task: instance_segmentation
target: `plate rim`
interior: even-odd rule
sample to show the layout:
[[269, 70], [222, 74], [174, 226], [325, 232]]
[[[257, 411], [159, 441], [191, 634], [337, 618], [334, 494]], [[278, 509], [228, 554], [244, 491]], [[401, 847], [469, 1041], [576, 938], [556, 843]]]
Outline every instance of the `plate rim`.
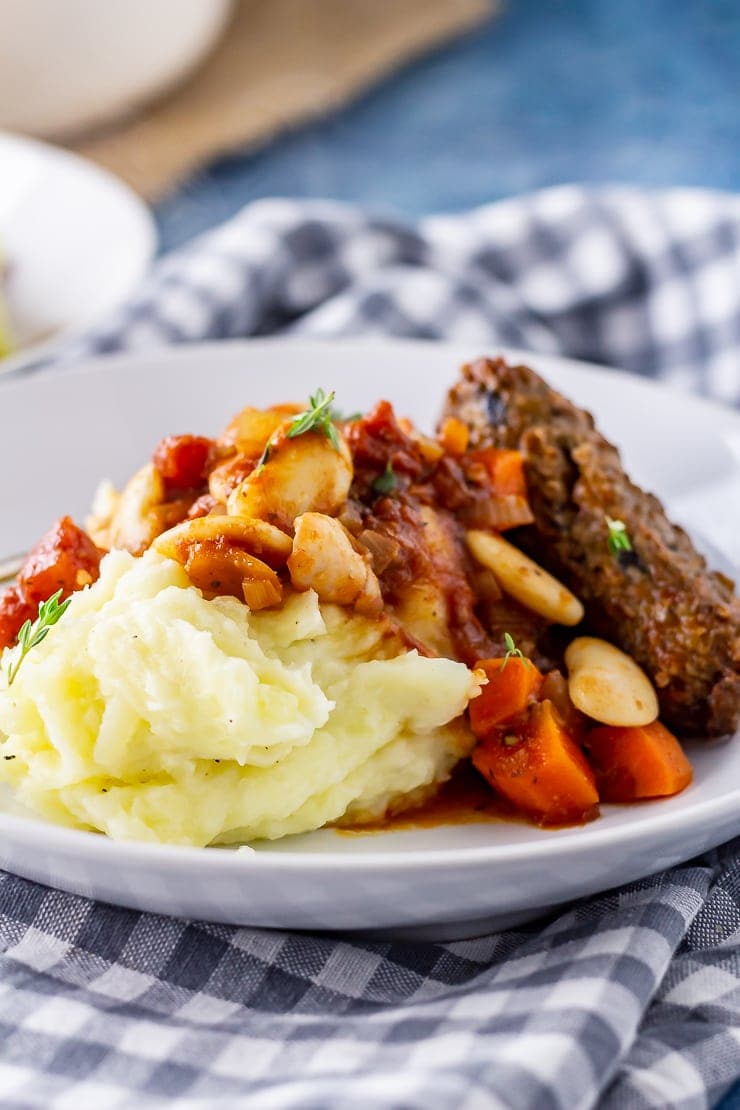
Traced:
[[[33, 815], [25, 816], [0, 811], [0, 834], [32, 848], [40, 843], [48, 850], [49, 831], [53, 829], [56, 849], [110, 863], [118, 855], [122, 864], [155, 869], [164, 866], [178, 870], [207, 863], [222, 873], [271, 870], [275, 872], [336, 870], [374, 872], [423, 866], [425, 870], [440, 871], [465, 865], [475, 867], [509, 863], [622, 846], [675, 831], [686, 834], [710, 818], [717, 823], [739, 811], [740, 783], [724, 793], [678, 809], [643, 811], [656, 803], [648, 801], [635, 808], [643, 809], [640, 819], [615, 826], [598, 822], [550, 832], [544, 829], [542, 841], [433, 848], [395, 848], [391, 851], [338, 852], [331, 849], [238, 852], [233, 845], [218, 849], [112, 839], [100, 833], [54, 824]], [[596, 363], [489, 343], [390, 337], [321, 337], [292, 335], [247, 338], [176, 345], [104, 355], [61, 367], [20, 368], [0, 376], [0, 387], [22, 392], [25, 386], [51, 374], [79, 378], [132, 364], [177, 362], [182, 359], [227, 358], [262, 348], [312, 348], [317, 351], [328, 346], [368, 350], [434, 350], [457, 360], [476, 345], [516, 361], [551, 364], [580, 372], [597, 371], [616, 381], [627, 379], [658, 395], [669, 391], [740, 428], [740, 413], [718, 401], [688, 393], [672, 385]], [[727, 744], [740, 743], [740, 735], [725, 740]]]
[[[740, 801], [740, 785], [727, 794], [696, 803], [687, 809], [651, 813], [640, 821], [617, 826], [592, 824], [568, 827], [561, 830], [542, 830], [543, 841], [441, 848], [395, 849], [391, 852], [334, 852], [329, 848], [313, 851], [238, 851], [243, 845], [222, 845], [200, 847], [131, 840], [115, 840], [101, 833], [54, 824], [37, 817], [0, 813], [0, 834], [18, 832], [28, 846], [34, 846], [37, 840], [48, 850], [48, 833], [53, 830], [56, 849], [80, 847], [78, 854], [92, 856], [104, 863], [110, 852], [126, 858], [121, 862], [134, 865], [147, 860], [154, 870], [161, 866], [199, 864], [209, 858], [220, 871], [243, 870], [252, 868], [284, 871], [301, 870], [349, 870], [382, 871], [423, 865], [425, 869], [443, 871], [450, 867], [508, 864], [527, 858], [582, 854], [585, 848], [596, 851], [603, 847], [617, 848], [656, 834], [668, 833], [673, 829], [685, 835], [710, 816], [718, 821], [737, 812]], [[660, 801], [646, 800], [641, 806], [659, 805]], [[381, 830], [367, 836], [384, 836]], [[728, 743], [737, 743], [740, 738], [736, 737]]]
[[673, 383], [604, 364], [548, 352], [536, 352], [517, 347], [480, 340], [441, 340], [425, 338], [388, 336], [320, 336], [291, 334], [165, 343], [149, 348], [108, 352], [92, 355], [77, 362], [57, 365], [51, 360], [39, 365], [11, 367], [8, 372], [0, 371], [0, 388], [10, 385], [18, 386], [26, 380], [35, 381], [47, 376], [85, 376], [143, 360], [161, 362], [183, 358], [196, 360], [202, 357], [219, 357], [221, 353], [238, 354], [241, 348], [246, 352], [260, 348], [301, 347], [346, 347], [351, 350], [396, 347], [400, 350], [424, 349], [447, 350], [455, 358], [476, 358], [461, 353], [477, 348], [489, 348], [492, 352], [479, 357], [503, 357], [510, 361], [525, 363], [540, 360], [577, 372], [592, 371], [608, 376], [614, 383], [628, 379], [634, 384], [658, 395], [668, 392], [736, 425], [740, 430], [740, 411], [722, 401], [680, 388]]

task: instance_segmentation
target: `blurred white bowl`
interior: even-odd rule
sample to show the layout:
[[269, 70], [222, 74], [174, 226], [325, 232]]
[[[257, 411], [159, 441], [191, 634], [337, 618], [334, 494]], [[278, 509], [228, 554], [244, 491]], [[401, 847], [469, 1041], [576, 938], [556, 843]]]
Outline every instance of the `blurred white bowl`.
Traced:
[[230, 0], [17, 0], [2, 0], [0, 7], [0, 126], [42, 136], [60, 136], [86, 130], [127, 112], [171, 86], [206, 55], [219, 36], [232, 5]]
[[7, 264], [7, 275], [1, 286], [18, 350], [0, 361], [0, 377], [5, 371], [31, 363], [46, 354], [57, 340], [78, 334], [112, 312], [136, 290], [149, 266], [157, 242], [153, 221], [145, 205], [122, 182], [81, 158], [38, 141], [0, 133], [0, 239]]

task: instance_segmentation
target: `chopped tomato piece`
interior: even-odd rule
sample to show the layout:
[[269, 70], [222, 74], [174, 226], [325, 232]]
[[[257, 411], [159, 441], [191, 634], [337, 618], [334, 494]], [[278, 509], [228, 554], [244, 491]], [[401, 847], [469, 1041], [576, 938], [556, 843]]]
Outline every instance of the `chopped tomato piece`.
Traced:
[[14, 584], [0, 595], [0, 650], [14, 643], [25, 620], [35, 620], [39, 605], [61, 589], [64, 598], [96, 580], [99, 575], [99, 565], [102, 553], [83, 530], [77, 527], [68, 516], [57, 521], [29, 554]]
[[532, 705], [524, 718], [511, 733], [501, 730], [490, 734], [473, 752], [473, 763], [494, 789], [543, 825], [555, 825], [581, 822], [595, 815], [599, 797], [593, 772], [578, 745], [566, 730], [551, 702], [546, 700]]
[[18, 584], [20, 591], [35, 613], [39, 604], [61, 589], [65, 597], [98, 579], [101, 553], [86, 533], [66, 515], [56, 522], [30, 553], [19, 575]]
[[482, 688], [480, 695], [471, 702], [469, 707], [471, 728], [476, 736], [483, 738], [493, 729], [502, 725], [523, 712], [531, 701], [535, 700], [544, 678], [531, 661], [516, 657], [509, 657], [506, 661], [502, 658], [487, 659], [476, 662], [476, 667], [484, 670], [488, 679], [488, 684]]
[[191, 435], [167, 436], [159, 442], [153, 454], [152, 461], [163, 480], [166, 492], [193, 490], [200, 489], [206, 481], [212, 448], [212, 441], [205, 437]]
[[630, 802], [638, 799], [673, 795], [684, 789], [692, 780], [693, 774], [691, 765], [677, 739], [658, 720], [646, 726], [634, 727], [599, 726], [590, 731], [586, 744], [602, 797], [607, 802]]
[[34, 620], [37, 614], [37, 608], [29, 604], [18, 585], [14, 584], [5, 590], [0, 597], [0, 650], [13, 644], [17, 638], [19, 632], [26, 620]]
[[390, 403], [381, 400], [372, 411], [346, 427], [345, 432], [356, 470], [368, 469], [376, 475], [383, 472], [388, 462], [392, 463], [395, 475], [404, 474], [417, 479], [424, 469], [423, 461], [417, 445], [398, 420]]

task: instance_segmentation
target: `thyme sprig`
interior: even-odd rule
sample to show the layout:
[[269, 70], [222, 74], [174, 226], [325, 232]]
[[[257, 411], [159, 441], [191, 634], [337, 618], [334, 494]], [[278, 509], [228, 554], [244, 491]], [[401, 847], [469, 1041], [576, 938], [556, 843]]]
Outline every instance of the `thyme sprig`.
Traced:
[[[330, 441], [336, 451], [340, 451], [340, 442], [338, 433], [333, 421], [337, 418], [332, 407], [335, 391], [327, 394], [322, 388], [318, 388], [315, 393], [309, 397], [309, 407], [303, 412], [295, 416], [285, 431], [286, 438], [293, 439], [311, 431], [325, 435]], [[267, 441], [257, 464], [257, 473], [259, 473], [269, 459], [276, 438], [273, 434]]]
[[385, 470], [372, 481], [371, 488], [374, 493], [381, 496], [386, 496], [395, 490], [398, 485], [398, 480], [393, 467], [392, 462], [388, 461]]
[[504, 632], [504, 639], [506, 650], [500, 669], [503, 672], [510, 658], [519, 658], [530, 668], [531, 662], [516, 645], [514, 640], [510, 633]]
[[295, 438], [310, 431], [315, 431], [325, 435], [337, 451], [340, 449], [339, 437], [333, 422], [332, 404], [335, 396], [334, 390], [327, 394], [319, 387], [314, 395], [309, 396], [309, 408], [294, 418], [285, 433], [287, 438]]
[[16, 647], [12, 651], [7, 673], [8, 687], [12, 684], [24, 659], [32, 649], [40, 644], [46, 637], [51, 629], [65, 613], [70, 603], [71, 597], [60, 603], [60, 599], [63, 591], [60, 589], [45, 601], [39, 604], [38, 615], [34, 621], [26, 620], [20, 630]]
[[625, 524], [622, 520], [612, 518], [605, 514], [605, 519], [608, 531], [608, 537], [607, 541], [610, 554], [617, 559], [622, 552], [630, 552], [634, 549]]

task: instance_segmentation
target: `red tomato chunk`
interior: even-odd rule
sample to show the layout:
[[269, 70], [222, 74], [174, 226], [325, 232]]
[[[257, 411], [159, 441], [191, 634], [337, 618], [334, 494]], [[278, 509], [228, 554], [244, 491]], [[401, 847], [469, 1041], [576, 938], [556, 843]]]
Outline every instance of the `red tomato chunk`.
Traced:
[[18, 584], [25, 598], [35, 608], [61, 588], [64, 598], [86, 585], [90, 584], [98, 578], [101, 553], [86, 533], [65, 516], [55, 523], [29, 555], [19, 575]]
[[85, 532], [67, 516], [58, 520], [30, 553], [14, 585], [4, 592], [0, 598], [0, 648], [12, 645], [26, 619], [36, 619], [39, 604], [61, 589], [63, 598], [97, 580], [102, 554]]
[[205, 437], [190, 435], [167, 436], [156, 446], [152, 459], [153, 463], [162, 478], [167, 492], [197, 490], [204, 486], [207, 477], [212, 448], [212, 441]]
[[17, 638], [19, 631], [27, 619], [33, 620], [37, 613], [37, 608], [29, 604], [24, 597], [18, 585], [14, 584], [2, 593], [0, 597], [0, 650], [13, 644]]

